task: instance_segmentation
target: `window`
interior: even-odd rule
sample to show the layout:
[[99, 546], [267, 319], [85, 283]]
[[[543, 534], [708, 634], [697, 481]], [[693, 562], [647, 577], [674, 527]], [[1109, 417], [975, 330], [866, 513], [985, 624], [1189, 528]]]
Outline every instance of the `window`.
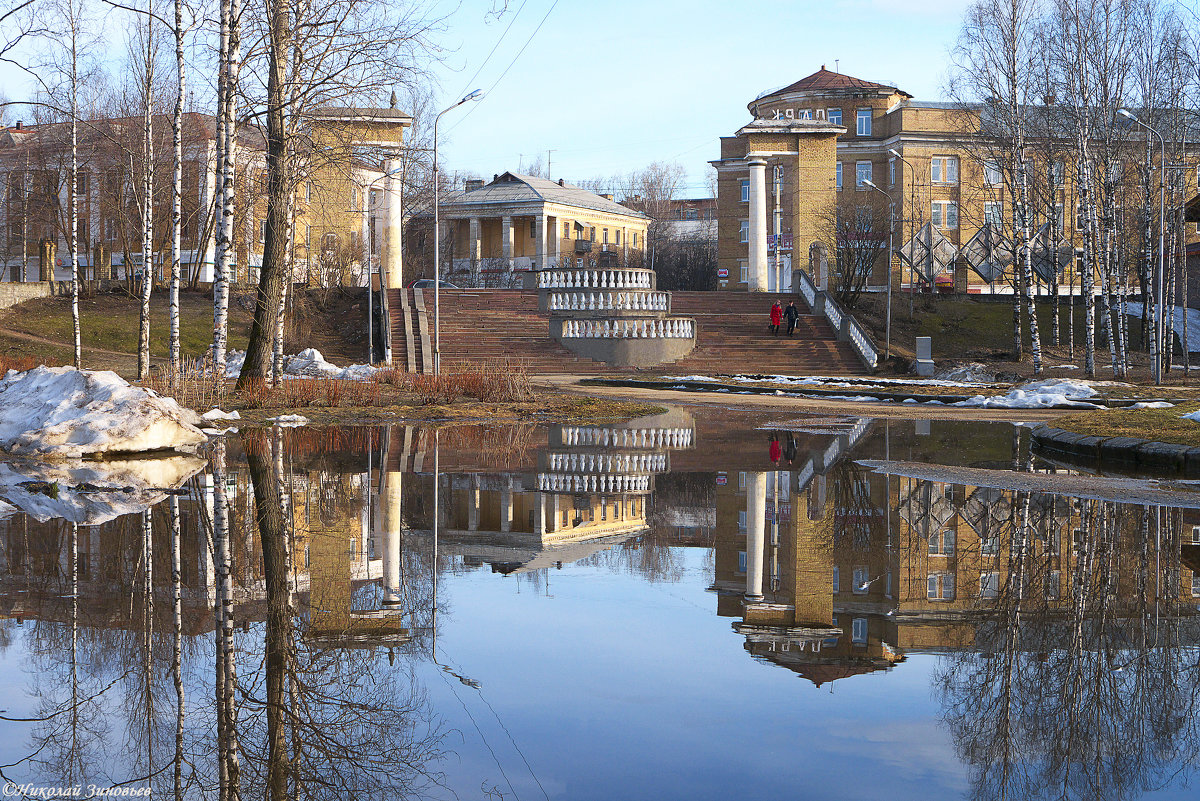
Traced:
[[856, 164], [856, 188], [864, 188], [864, 181], [872, 181], [872, 162], [868, 161], [858, 161]]
[[570, 222], [563, 222], [563, 233], [562, 235], [564, 239], [570, 239]]
[[117, 220], [113, 218], [107, 218], [104, 223], [104, 227], [105, 239], [111, 242], [116, 240], [118, 236], [118, 229]]
[[609, 230], [605, 227], [602, 231], [602, 244], [608, 244], [609, 238]]
[[1191, 540], [1192, 544], [1200, 544], [1200, 525], [1192, 525], [1191, 528]]
[[937, 184], [958, 184], [958, 157], [935, 157], [931, 159], [931, 182]]
[[739, 281], [743, 283], [748, 283], [748, 269], [747, 260], [740, 259], [738, 260], [739, 270]]
[[738, 515], [738, 525], [739, 533], [745, 533], [747, 526], [747, 521], [746, 510], [739, 510]]
[[596, 228], [593, 226], [588, 229], [589, 232], [588, 237], [589, 241], [596, 242]]
[[350, 194], [350, 206], [351, 210], [357, 210], [359, 203], [359, 191], [357, 187], [351, 187]]
[[739, 551], [738, 556], [738, 565], [737, 572], [741, 573], [745, 573], [747, 569], [747, 556], [745, 551]]
[[985, 161], [984, 166], [985, 182], [991, 186], [998, 186], [1002, 184], [1002, 175], [997, 162], [993, 161]]
[[1191, 591], [1192, 597], [1200, 597], [1200, 573], [1196, 573], [1194, 572], [1192, 576], [1191, 585]]
[[955, 530], [948, 528], [938, 533], [931, 533], [928, 542], [929, 556], [953, 556], [955, 552]]
[[856, 566], [853, 570], [853, 579], [852, 592], [856, 594], [861, 594], [866, 593], [869, 589], [870, 579], [868, 573], [868, 568], [865, 566]]
[[984, 207], [984, 222], [996, 228], [1003, 228], [1003, 206], [1002, 202], [994, 202], [985, 202]]
[[833, 567], [832, 580], [832, 591], [836, 593], [840, 591], [840, 580], [839, 569], [836, 565]]
[[1065, 222], [1065, 215], [1063, 203], [1055, 203], [1055, 224], [1057, 229], [1060, 233], [1064, 230]]
[[835, 171], [836, 175], [836, 188], [841, 189], [843, 185], [843, 166], [841, 162], [837, 162]]
[[857, 136], [871, 136], [872, 130], [872, 109], [868, 108], [861, 108], [857, 110]]
[[936, 201], [931, 204], [931, 223], [936, 227], [950, 229], [958, 229], [958, 216], [957, 203], [952, 201]]
[[934, 573], [927, 576], [927, 600], [955, 600], [955, 578], [954, 574], [948, 573]]
[[632, 235], [632, 247], [636, 249], [638, 246], [638, 235], [635, 231]]
[[809, 120], [813, 119], [813, 113], [811, 109], [802, 109], [799, 114], [799, 119], [805, 120]]
[[530, 220], [529, 229], [529, 236], [532, 240], [537, 238], [536, 227], [536, 220]]
[[889, 186], [894, 186], [896, 182], [896, 162], [894, 158], [889, 160]]
[[743, 180], [740, 182], [741, 202], [748, 203], [749, 199], [749, 194], [750, 184], [749, 180]]
[[379, 190], [371, 189], [369, 196], [369, 204], [372, 209], [378, 206], [379, 194]]
[[261, 220], [259, 226], [259, 237], [258, 241], [261, 243], [265, 242], [267, 235], [267, 220]]
[[855, 644], [866, 644], [868, 637], [868, 622], [866, 618], [854, 618], [852, 621], [852, 642]]
[[87, 196], [89, 189], [89, 175], [85, 172], [78, 172], [76, 178], [76, 192], [77, 196]]
[[741, 220], [739, 227], [739, 241], [743, 243], [749, 243], [749, 220]]
[[827, 118], [830, 123], [841, 126], [842, 122], [842, 112], [841, 108], [829, 108], [827, 111]]
[[1046, 591], [1045, 595], [1048, 600], [1058, 600], [1060, 596], [1061, 571], [1055, 570], [1048, 573], [1046, 581]]
[[304, 239], [305, 248], [307, 249], [311, 248], [311, 225], [306, 223], [305, 228], [305, 241]]
[[1123, 171], [1123, 166], [1119, 161], [1108, 164], [1107, 175], [1107, 179], [1109, 183], [1117, 183], [1122, 179]]
[[1061, 160], [1055, 160], [1052, 165], [1050, 173], [1050, 177], [1053, 185], [1060, 188], [1064, 185], [1065, 173], [1065, 163]]
[[615, 233], [615, 244], [619, 246], [621, 245], [622, 235], [622, 231], [618, 230]]
[[980, 574], [980, 598], [997, 598], [999, 590], [999, 572], [986, 572]]
[[312, 198], [312, 192], [313, 186], [311, 181], [307, 181], [305, 189], [305, 198], [306, 202], [311, 202]]

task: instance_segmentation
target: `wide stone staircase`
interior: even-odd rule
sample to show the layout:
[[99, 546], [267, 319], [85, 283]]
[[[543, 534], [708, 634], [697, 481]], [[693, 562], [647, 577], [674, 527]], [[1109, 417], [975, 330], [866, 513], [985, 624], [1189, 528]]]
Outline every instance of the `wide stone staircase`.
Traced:
[[[794, 297], [802, 312], [794, 337], [772, 337], [768, 329], [768, 311], [775, 297], [734, 292], [672, 292], [671, 313], [693, 318], [696, 324], [696, 348], [678, 361], [647, 369], [643, 372], [675, 374], [754, 372], [826, 375], [864, 374], [866, 370], [848, 342], [839, 342], [831, 326], [823, 319], [810, 315], [802, 297]], [[539, 311], [537, 291], [497, 289], [441, 289], [441, 358], [443, 370], [454, 370], [492, 360], [521, 361], [531, 373], [596, 373], [633, 372], [576, 355], [551, 338], [549, 314]], [[432, 372], [433, 294], [430, 290], [389, 290], [393, 363], [403, 369], [408, 365], [404, 316], [407, 311], [414, 347], [420, 351], [426, 330], [430, 349], [415, 354], [413, 370]]]

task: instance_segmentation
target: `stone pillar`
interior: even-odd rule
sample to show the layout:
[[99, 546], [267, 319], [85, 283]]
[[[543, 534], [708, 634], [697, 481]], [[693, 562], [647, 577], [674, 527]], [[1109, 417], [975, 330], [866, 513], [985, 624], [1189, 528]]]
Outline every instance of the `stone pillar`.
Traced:
[[[400, 160], [388, 158], [384, 161], [383, 168], [386, 173], [396, 173], [383, 180], [383, 226], [379, 257], [380, 270], [382, 274], [381, 285], [388, 289], [403, 289], [402, 254], [403, 222], [402, 211], [402, 181], [399, 174], [401, 167]], [[376, 225], [379, 226], [379, 210], [376, 209]]]
[[477, 272], [479, 268], [478, 263], [481, 257], [480, 218], [473, 216], [469, 218], [469, 255], [472, 274]]
[[535, 218], [535, 256], [534, 269], [538, 270], [542, 270], [546, 269], [546, 223], [547, 219], [544, 214], [538, 214]]
[[551, 532], [557, 531], [560, 526], [561, 515], [560, 504], [561, 495], [553, 494], [550, 506], [550, 522], [547, 529]]
[[513, 478], [510, 476], [505, 476], [505, 484], [501, 492], [500, 521], [500, 532], [511, 532], [513, 520]]
[[402, 471], [385, 472], [383, 492], [380, 505], [380, 512], [383, 546], [382, 550], [383, 568], [383, 603], [387, 605], [401, 604], [400, 587], [400, 570], [402, 533]]
[[470, 477], [470, 484], [468, 490], [468, 530], [476, 532], [479, 528], [480, 496], [480, 484], [478, 474], [472, 474]]
[[40, 240], [39, 255], [39, 280], [44, 282], [53, 281], [55, 276], [56, 242], [48, 238]]
[[750, 601], [762, 601], [763, 569], [765, 537], [766, 485], [766, 474], [762, 472], [751, 472], [747, 474], [746, 493], [746, 523], [747, 527], [746, 556], [747, 557], [745, 598]]
[[547, 500], [545, 493], [537, 492], [534, 497], [535, 500], [533, 533], [540, 536], [546, 534], [546, 517]]
[[747, 162], [749, 169], [749, 232], [748, 255], [748, 291], [767, 291], [767, 210], [765, 180], [766, 159], [759, 157], [748, 157]]
[[548, 225], [550, 233], [550, 239], [552, 243], [552, 251], [553, 267], [559, 267], [563, 266], [561, 260], [561, 250], [562, 238], [559, 231], [560, 220], [556, 217], [548, 218]]
[[502, 251], [501, 255], [505, 265], [511, 267], [514, 254], [514, 233], [512, 217], [507, 215], [502, 217], [501, 222], [501, 233]]
[[108, 247], [102, 242], [97, 242], [93, 249], [93, 256], [92, 260], [93, 264], [92, 275], [95, 280], [107, 280], [111, 278], [111, 254]]

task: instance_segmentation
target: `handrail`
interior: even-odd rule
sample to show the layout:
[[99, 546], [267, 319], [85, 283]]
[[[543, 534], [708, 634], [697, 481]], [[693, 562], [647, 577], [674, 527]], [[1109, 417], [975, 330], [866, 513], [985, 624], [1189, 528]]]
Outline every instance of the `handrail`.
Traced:
[[797, 270], [795, 274], [799, 276], [800, 282], [800, 292], [809, 306], [810, 310], [814, 309], [816, 304], [816, 296], [817, 290], [810, 276], [802, 270]]
[[[381, 284], [380, 290], [381, 300], [380, 306], [382, 321], [381, 328], [384, 362], [386, 364], [391, 364], [391, 357], [392, 349], [391, 336], [392, 328], [387, 288]], [[373, 360], [374, 354], [371, 355]]]
[[561, 337], [566, 338], [605, 338], [612, 339], [635, 338], [672, 338], [693, 339], [695, 335], [695, 323], [691, 318], [652, 319], [648, 318], [620, 319], [569, 319], [563, 321]]
[[620, 291], [601, 290], [597, 291], [551, 291], [546, 305], [550, 311], [583, 311], [606, 310], [637, 311], [668, 311], [670, 295], [666, 292], [638, 290]]
[[571, 288], [594, 289], [651, 289], [654, 270], [632, 268], [592, 269], [568, 268], [537, 271], [537, 289], [567, 289]]
[[811, 277], [806, 271], [801, 269], [794, 272], [798, 279], [800, 292], [813, 312], [822, 316], [828, 321], [842, 339], [849, 341], [856, 354], [868, 370], [876, 369], [879, 362], [879, 352], [871, 337], [852, 315], [848, 314], [842, 310], [830, 292], [816, 289]]

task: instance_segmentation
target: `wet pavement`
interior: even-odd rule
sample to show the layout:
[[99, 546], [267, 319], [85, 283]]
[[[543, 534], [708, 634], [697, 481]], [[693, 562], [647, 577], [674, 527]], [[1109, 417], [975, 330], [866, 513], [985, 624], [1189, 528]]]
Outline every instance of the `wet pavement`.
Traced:
[[3, 474], [0, 532], [0, 779], [27, 795], [90, 786], [154, 798], [709, 799], [750, 798], [1191, 799], [1200, 745], [1200, 507], [1195, 483], [1081, 475], [1030, 453], [1028, 429], [1005, 422], [906, 420], [691, 406], [621, 424], [277, 429], [229, 434], [196, 466], [154, 469], [173, 486], [105, 493], [102, 475], [30, 473], [30, 485]]

